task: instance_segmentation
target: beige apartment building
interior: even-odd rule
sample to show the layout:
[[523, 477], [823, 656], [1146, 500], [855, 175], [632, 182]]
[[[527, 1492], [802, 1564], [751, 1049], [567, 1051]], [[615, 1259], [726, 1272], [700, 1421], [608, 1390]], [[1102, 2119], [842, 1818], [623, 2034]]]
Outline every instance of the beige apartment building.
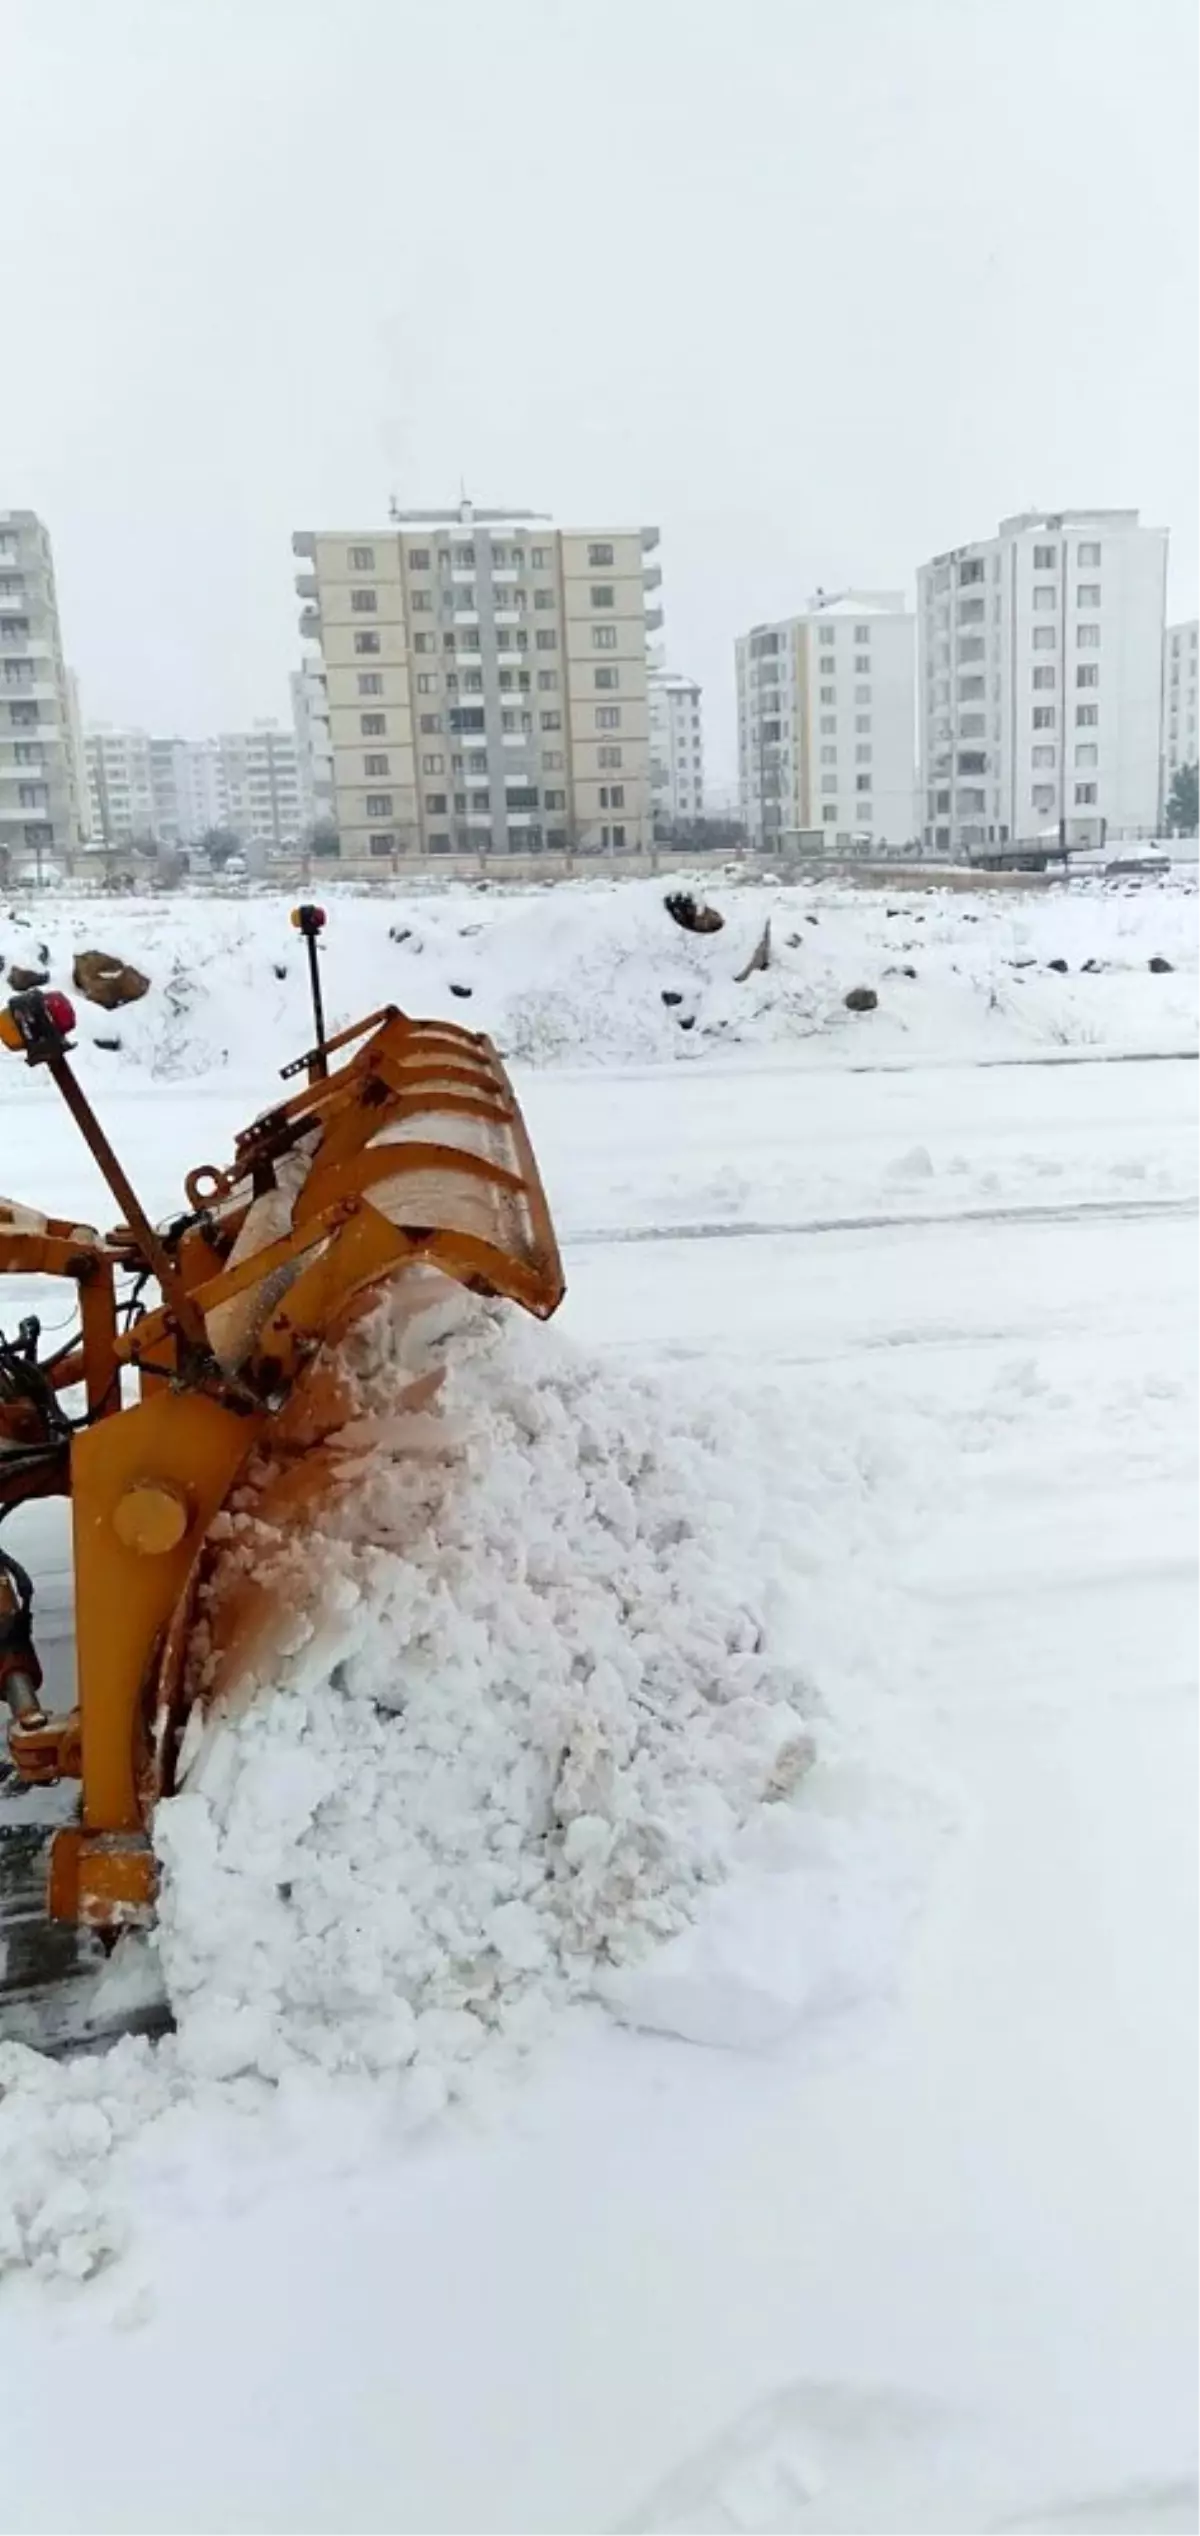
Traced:
[[81, 790], [77, 698], [63, 656], [51, 543], [46, 526], [28, 509], [0, 510], [0, 880], [42, 879], [52, 869], [66, 870], [88, 830], [86, 803]]
[[292, 548], [308, 567], [297, 576], [303, 636], [319, 646], [342, 862], [378, 870], [420, 857], [482, 858], [560, 852], [610, 856], [646, 850], [652, 835], [647, 644], [662, 615], [649, 601], [661, 581], [655, 528], [556, 530], [532, 513], [480, 509], [465, 502], [452, 511], [394, 512], [387, 530], [295, 533]]

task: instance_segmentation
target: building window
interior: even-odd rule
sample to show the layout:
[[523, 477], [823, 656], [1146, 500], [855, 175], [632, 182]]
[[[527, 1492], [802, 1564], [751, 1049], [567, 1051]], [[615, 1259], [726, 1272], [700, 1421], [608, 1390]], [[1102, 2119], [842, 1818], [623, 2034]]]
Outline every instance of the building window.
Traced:
[[858, 645], [868, 645], [870, 638], [870, 627], [866, 625], [856, 625], [854, 629], [854, 642]]
[[557, 636], [555, 631], [550, 629], [538, 629], [536, 633], [536, 648], [542, 652], [552, 651], [557, 648]]
[[869, 675], [871, 664], [869, 655], [854, 655], [854, 671], [856, 675]]
[[1098, 706], [1094, 704], [1077, 704], [1075, 710], [1075, 722], [1077, 727], [1096, 727], [1098, 723]]
[[621, 745], [603, 744], [598, 747], [597, 754], [598, 765], [602, 768], [620, 768], [623, 762]]
[[377, 631], [356, 631], [354, 638], [354, 649], [356, 654], [363, 655], [378, 654], [380, 650], [380, 637]]
[[854, 704], [859, 705], [868, 705], [871, 701], [871, 689], [869, 684], [859, 684], [854, 687]]
[[1101, 545], [1097, 542], [1081, 542], [1078, 549], [1078, 562], [1081, 567], [1099, 567], [1101, 560]]
[[[610, 543], [593, 543], [588, 545], [587, 556], [589, 568], [597, 568], [612, 567], [614, 560], [614, 549]], [[592, 598], [595, 604], [595, 592]]]
[[1033, 607], [1035, 612], [1048, 612], [1056, 609], [1058, 594], [1055, 584], [1044, 584], [1033, 587]]
[[422, 756], [422, 772], [427, 775], [442, 775], [445, 771], [445, 760], [442, 754], [431, 753]]
[[431, 613], [433, 604], [431, 592], [418, 589], [410, 592], [410, 605], [413, 612]]
[[1033, 563], [1035, 571], [1054, 570], [1058, 556], [1056, 546], [1043, 544], [1034, 546]]
[[1056, 686], [1056, 668], [1043, 666], [1035, 668], [1032, 673], [1032, 685], [1035, 690], [1053, 690]]
[[1076, 640], [1078, 649], [1098, 649], [1100, 645], [1100, 626], [1090, 624], [1080, 624], [1077, 628]]
[[1052, 707], [1034, 707], [1032, 714], [1032, 728], [1037, 729], [1052, 729], [1056, 727], [1056, 709]]
[[543, 732], [560, 730], [562, 726], [562, 716], [559, 710], [541, 711], [540, 718], [540, 727]]
[[354, 613], [377, 613], [377, 594], [374, 589], [364, 588], [351, 591], [351, 608]]
[[870, 743], [857, 743], [855, 750], [855, 758], [857, 763], [869, 763], [872, 758], [872, 748]]
[[537, 546], [530, 549], [530, 565], [532, 570], [537, 571], [549, 569], [549, 552], [545, 547]]
[[1052, 650], [1056, 648], [1058, 640], [1057, 627], [1035, 627], [1032, 631], [1032, 646], [1034, 650]]
[[601, 808], [619, 809], [625, 807], [625, 788], [622, 783], [601, 787], [599, 796]]
[[1055, 788], [1051, 785], [1033, 785], [1031, 797], [1034, 811], [1041, 813], [1053, 811], [1056, 799]]
[[[564, 810], [566, 805], [566, 794], [562, 789], [546, 788], [543, 797], [543, 805], [547, 812]], [[602, 807], [605, 801], [605, 794], [602, 789], [600, 796]]]
[[595, 721], [597, 729], [618, 729], [621, 725], [621, 708], [617, 706], [600, 706], [595, 709]]
[[820, 690], [820, 704], [825, 705], [833, 705], [836, 701], [836, 688], [832, 686], [822, 686]]
[[474, 569], [476, 559], [474, 546], [468, 543], [456, 546], [453, 551], [453, 569], [468, 571]]
[[958, 684], [958, 697], [960, 702], [982, 698], [985, 694], [985, 679], [981, 676], [972, 675], [959, 678]]
[[1052, 744], [1033, 746], [1031, 753], [1031, 762], [1035, 768], [1053, 768], [1056, 762], [1056, 747]]
[[605, 625], [592, 628], [592, 645], [594, 649], [617, 649], [617, 627]]
[[984, 580], [984, 562], [982, 558], [972, 558], [960, 562], [958, 569], [958, 581], [960, 586]]
[[836, 803], [825, 803], [822, 808], [822, 816], [824, 821], [828, 823], [835, 823], [838, 815]]
[[822, 763], [828, 765], [836, 765], [838, 754], [836, 744], [822, 746], [820, 753]]
[[416, 632], [413, 637], [413, 649], [418, 654], [427, 654], [436, 647], [433, 636], [426, 632]]
[[1092, 768], [1098, 765], [1098, 746], [1094, 743], [1077, 743], [1074, 752], [1076, 768]]
[[393, 796], [389, 793], [372, 794], [368, 793], [366, 797], [366, 814], [368, 818], [387, 818], [393, 815]]
[[534, 597], [535, 609], [550, 609], [554, 604], [555, 594], [551, 588], [542, 587], [535, 590]]
[[441, 714], [434, 712], [420, 714], [420, 729], [423, 734], [434, 734], [439, 732], [443, 727]]
[[836, 773], [832, 774], [824, 774], [821, 779], [822, 794], [836, 793], [838, 789], [838, 779]]
[[423, 672], [418, 674], [416, 684], [418, 693], [427, 694], [439, 692], [439, 678], [437, 672]]
[[1099, 607], [1101, 603], [1101, 587], [1097, 584], [1081, 584], [1077, 586], [1076, 599], [1078, 608], [1090, 608]]
[[386, 716], [381, 713], [367, 713], [360, 715], [360, 732], [365, 737], [383, 737], [386, 732]]
[[615, 603], [614, 585], [603, 584], [590, 586], [590, 600], [593, 608], [612, 608]]
[[1098, 664], [1078, 664], [1076, 671], [1076, 688], [1092, 688], [1099, 686], [1099, 671]]
[[837, 717], [835, 713], [821, 717], [820, 730], [823, 735], [836, 735], [837, 729]]
[[543, 670], [538, 670], [537, 677], [538, 691], [547, 692], [557, 689], [559, 682], [557, 670]]
[[1097, 783], [1091, 782], [1076, 782], [1074, 789], [1074, 798], [1077, 806], [1086, 806], [1096, 803], [1098, 791]]
[[408, 563], [410, 571], [428, 571], [431, 566], [431, 550], [423, 547], [413, 547], [408, 550]]
[[602, 666], [596, 668], [593, 673], [594, 687], [598, 690], [616, 690], [619, 685], [619, 669], [614, 666]]
[[459, 707], [451, 708], [449, 715], [449, 726], [452, 733], [464, 733], [483, 732], [485, 728], [485, 715], [482, 707]]
[[821, 626], [819, 630], [819, 644], [823, 647], [834, 646], [836, 639], [836, 628], [829, 626]]
[[389, 760], [386, 754], [369, 754], [364, 757], [364, 773], [366, 777], [387, 777], [390, 771]]
[[349, 549], [348, 561], [350, 570], [356, 572], [372, 572], [375, 568], [375, 552], [372, 546], [354, 546]]
[[393, 832], [376, 832], [369, 835], [369, 852], [372, 857], [378, 859], [390, 856], [395, 850], [395, 837]]
[[442, 792], [431, 792], [426, 795], [425, 803], [426, 811], [431, 815], [444, 815], [447, 808], [447, 796]]
[[872, 787], [872, 777], [869, 773], [856, 775], [856, 793], [861, 795], [870, 792]]

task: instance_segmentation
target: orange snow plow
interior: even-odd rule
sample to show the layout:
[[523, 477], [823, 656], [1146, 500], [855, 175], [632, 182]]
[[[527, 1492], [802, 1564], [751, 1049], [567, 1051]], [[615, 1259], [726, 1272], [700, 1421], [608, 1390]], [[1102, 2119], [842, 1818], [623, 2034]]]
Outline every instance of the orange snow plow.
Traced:
[[[150, 1918], [157, 1888], [150, 1828], [155, 1802], [170, 1791], [192, 1703], [232, 1684], [264, 1616], [233, 1601], [217, 1666], [189, 1661], [212, 1526], [255, 1455], [270, 1460], [284, 1519], [308, 1508], [328, 1481], [327, 1441], [347, 1415], [331, 1350], [386, 1283], [431, 1268], [476, 1294], [509, 1299], [545, 1319], [564, 1293], [557, 1244], [523, 1120], [502, 1062], [487, 1037], [385, 1008], [326, 1041], [316, 963], [322, 911], [303, 907], [293, 917], [309, 949], [317, 1043], [282, 1078], [303, 1083], [239, 1134], [230, 1166], [193, 1169], [185, 1181], [187, 1211], [157, 1230], [145, 1215], [69, 1064], [74, 1016], [66, 997], [32, 989], [0, 1010], [0, 1044], [49, 1073], [71, 1110], [125, 1218], [108, 1236], [0, 1200], [0, 1275], [66, 1278], [78, 1289], [78, 1339], [41, 1358], [36, 1321], [0, 1344], [0, 1516], [34, 1496], [70, 1497], [76, 1613], [76, 1705], [68, 1715], [46, 1713], [32, 1627], [32, 1586], [23, 1569], [0, 1548], [0, 1697], [9, 1709], [8, 1752], [18, 1782], [80, 1781], [78, 1818], [59, 1827], [49, 1850], [49, 1916], [106, 1933]], [[83, 1414], [68, 1416], [64, 1396], [83, 1386]]]

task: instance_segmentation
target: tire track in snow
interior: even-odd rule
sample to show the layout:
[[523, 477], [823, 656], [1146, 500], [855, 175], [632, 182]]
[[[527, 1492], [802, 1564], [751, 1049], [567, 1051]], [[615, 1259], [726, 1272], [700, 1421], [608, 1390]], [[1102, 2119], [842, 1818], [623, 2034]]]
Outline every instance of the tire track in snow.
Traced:
[[1070, 1204], [968, 1208], [940, 1214], [907, 1211], [760, 1222], [751, 1220], [572, 1231], [562, 1234], [563, 1247], [569, 1251], [631, 1245], [789, 1237], [912, 1228], [942, 1231], [966, 1224], [1045, 1225], [1081, 1222], [1093, 1219], [1139, 1221], [1163, 1216], [1184, 1217], [1196, 1215], [1198, 1201], [1191, 1196], [1156, 1200], [1083, 1200]]

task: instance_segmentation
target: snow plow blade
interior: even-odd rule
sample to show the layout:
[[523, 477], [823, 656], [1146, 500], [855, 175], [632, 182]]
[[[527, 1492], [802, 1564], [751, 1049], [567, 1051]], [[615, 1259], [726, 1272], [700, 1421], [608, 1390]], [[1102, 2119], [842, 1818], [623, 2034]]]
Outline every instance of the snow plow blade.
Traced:
[[[282, 1539], [347, 1472], [332, 1443], [353, 1405], [337, 1368], [336, 1343], [384, 1290], [410, 1278], [414, 1313], [427, 1301], [432, 1274], [548, 1318], [563, 1297], [563, 1274], [544, 1193], [513, 1088], [490, 1040], [464, 1029], [385, 1010], [325, 1043], [318, 1002], [318, 1046], [284, 1074], [308, 1080], [238, 1136], [231, 1165], [187, 1176], [188, 1213], [163, 1231], [150, 1228], [67, 1062], [70, 1010], [49, 1017], [41, 994], [15, 999], [0, 1024], [16, 1013], [29, 1063], [46, 1063], [126, 1210], [127, 1222], [105, 1240], [0, 1204], [0, 1272], [64, 1274], [78, 1283], [83, 1323], [80, 1348], [43, 1366], [0, 1340], [0, 1513], [32, 1494], [70, 1495], [75, 1579], [77, 1708], [65, 1717], [44, 1714], [30, 1622], [29, 1579], [0, 1551], [0, 1691], [12, 1713], [8, 1747], [18, 1783], [80, 1780], [79, 1814], [53, 1834], [47, 1904], [51, 1919], [107, 1934], [152, 1918], [157, 1872], [149, 1831], [156, 1802], [173, 1789], [182, 1737], [195, 1702], [226, 1694], [268, 1644], [286, 1586], [262, 1576], [205, 1620], [199, 1662], [196, 1623], [213, 1560], [212, 1527], [235, 1491], [246, 1490], [264, 1539]], [[120, 1331], [115, 1278], [157, 1279], [162, 1302]], [[88, 1420], [73, 1431], [56, 1407], [63, 1369], [87, 1385]], [[397, 1393], [400, 1408], [425, 1405], [438, 1373]]]

